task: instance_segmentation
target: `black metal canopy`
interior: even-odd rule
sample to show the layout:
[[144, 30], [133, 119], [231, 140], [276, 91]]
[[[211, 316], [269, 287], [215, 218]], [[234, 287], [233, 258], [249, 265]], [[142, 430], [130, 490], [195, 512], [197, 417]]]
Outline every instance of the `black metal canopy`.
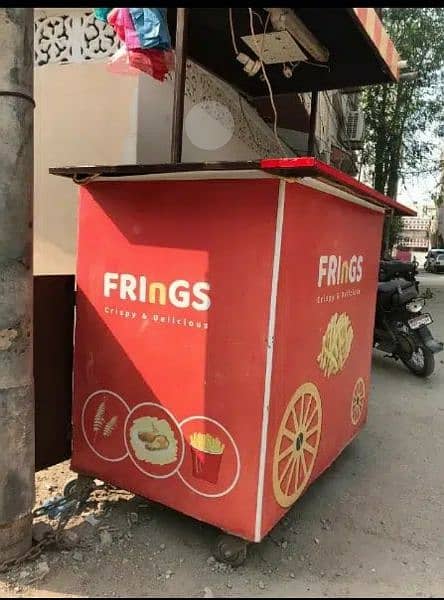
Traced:
[[[308, 8], [290, 7], [322, 45], [326, 47], [330, 54], [327, 67], [302, 62], [295, 68], [292, 78], [286, 78], [282, 71], [282, 64], [270, 64], [265, 66], [275, 95], [341, 88], [392, 82], [393, 77], [379, 52], [360, 25], [352, 8]], [[231, 37], [228, 8], [189, 8], [189, 14], [187, 55], [195, 62], [236, 88], [246, 96], [252, 99], [269, 95], [266, 84], [258, 75], [250, 77], [243, 71], [242, 66], [236, 59]], [[240, 51], [248, 54], [254, 58], [254, 54], [240, 37], [251, 34], [249, 8], [233, 8], [232, 13], [237, 45]], [[168, 8], [168, 21], [173, 41], [176, 33], [176, 8]], [[256, 34], [263, 33], [260, 18], [254, 17], [254, 30]], [[268, 12], [261, 8], [253, 9], [265, 23]], [[270, 24], [267, 31], [273, 31]]]

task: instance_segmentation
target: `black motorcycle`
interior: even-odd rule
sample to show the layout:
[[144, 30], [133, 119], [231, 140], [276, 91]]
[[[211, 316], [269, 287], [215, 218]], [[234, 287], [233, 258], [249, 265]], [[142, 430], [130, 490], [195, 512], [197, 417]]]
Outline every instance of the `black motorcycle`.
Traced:
[[434, 339], [428, 327], [433, 321], [431, 315], [422, 311], [425, 305], [425, 298], [419, 295], [419, 284], [416, 278], [417, 266], [413, 263], [406, 263], [399, 261], [381, 261], [380, 266], [374, 334], [374, 348], [389, 353], [394, 359], [399, 359], [416, 375], [422, 377], [429, 376], [434, 370], [435, 363], [434, 354], [443, 350], [444, 344]]

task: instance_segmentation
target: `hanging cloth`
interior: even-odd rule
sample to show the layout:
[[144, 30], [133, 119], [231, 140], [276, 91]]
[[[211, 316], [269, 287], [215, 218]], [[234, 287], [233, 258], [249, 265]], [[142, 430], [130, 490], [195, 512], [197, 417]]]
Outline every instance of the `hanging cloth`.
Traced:
[[112, 73], [133, 75], [141, 71], [159, 81], [164, 81], [168, 73], [174, 70], [175, 59], [167, 24], [167, 9], [133, 8], [112, 8], [107, 16], [107, 22], [112, 26], [118, 37], [124, 44], [109, 61], [108, 68]]
[[94, 14], [96, 19], [101, 21], [105, 21], [106, 23], [108, 14], [112, 11], [112, 8], [94, 8]]
[[133, 23], [129, 8], [113, 8], [107, 18], [107, 22], [111, 25], [122, 42], [124, 42], [129, 50], [134, 49], [140, 49], [141, 47], [140, 40]]
[[126, 44], [122, 44], [120, 48], [111, 56], [107, 63], [106, 67], [109, 72], [113, 74], [120, 75], [125, 75], [136, 76], [140, 75], [140, 70], [136, 67], [131, 66], [130, 61], [130, 52], [137, 52], [137, 50], [129, 51], [125, 45]]
[[153, 48], [167, 50], [171, 48], [171, 40], [168, 28], [167, 19], [167, 8], [130, 8], [129, 10], [137, 33], [139, 38], [142, 49], [149, 49]]
[[129, 65], [132, 67], [144, 72], [159, 81], [163, 82], [170, 71], [174, 70], [174, 52], [171, 50], [160, 50], [156, 48], [150, 49], [129, 50]]

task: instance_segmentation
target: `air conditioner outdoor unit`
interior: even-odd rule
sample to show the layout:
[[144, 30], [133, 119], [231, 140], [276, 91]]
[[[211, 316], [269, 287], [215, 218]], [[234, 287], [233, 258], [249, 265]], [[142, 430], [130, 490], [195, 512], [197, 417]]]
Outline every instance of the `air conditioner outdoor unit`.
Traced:
[[364, 114], [362, 110], [354, 110], [348, 112], [346, 127], [346, 136], [348, 141], [355, 143], [360, 143], [363, 138], [365, 121]]

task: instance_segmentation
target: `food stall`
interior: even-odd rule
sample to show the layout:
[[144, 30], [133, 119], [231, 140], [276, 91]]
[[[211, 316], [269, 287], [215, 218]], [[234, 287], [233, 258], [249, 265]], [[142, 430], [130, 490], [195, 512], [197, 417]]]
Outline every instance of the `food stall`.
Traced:
[[[50, 169], [53, 174], [72, 178], [80, 184], [74, 376], [72, 469], [163, 504], [221, 529], [226, 534], [217, 541], [216, 556], [235, 565], [244, 561], [247, 542], [259, 542], [363, 428], [367, 417], [376, 287], [384, 212], [412, 213], [405, 207], [313, 157], [215, 163], [180, 163], [180, 143], [173, 139], [178, 160], [162, 165], [80, 166]], [[181, 130], [181, 109], [176, 106], [175, 128]], [[180, 96], [176, 81], [176, 101]]]
[[[72, 468], [171, 507], [246, 540], [260, 541], [305, 490], [330, 464], [363, 427], [367, 413], [374, 312], [384, 208], [403, 210], [398, 204], [313, 158], [301, 158], [236, 164], [138, 165], [124, 174], [117, 168], [95, 168], [96, 179], [80, 187], [73, 420]], [[78, 175], [79, 169], [64, 169], [64, 175]]]

